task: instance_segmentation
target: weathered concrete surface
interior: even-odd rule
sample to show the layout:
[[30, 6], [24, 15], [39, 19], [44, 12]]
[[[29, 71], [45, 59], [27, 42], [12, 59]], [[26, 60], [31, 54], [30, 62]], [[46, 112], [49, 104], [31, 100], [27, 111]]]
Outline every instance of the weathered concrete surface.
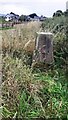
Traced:
[[33, 63], [44, 63], [48, 64], [52, 63], [54, 59], [53, 56], [53, 39], [52, 41], [53, 37], [53, 34], [48, 32], [47, 33], [45, 32], [40, 32], [38, 33], [37, 34], [37, 38], [35, 42], [35, 48], [33, 56]]

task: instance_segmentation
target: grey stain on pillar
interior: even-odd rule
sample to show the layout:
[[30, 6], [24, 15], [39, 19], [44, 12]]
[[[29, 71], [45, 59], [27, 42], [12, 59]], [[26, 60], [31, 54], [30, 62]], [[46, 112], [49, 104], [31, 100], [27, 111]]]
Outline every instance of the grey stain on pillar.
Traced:
[[45, 32], [40, 32], [38, 33], [37, 34], [37, 38], [35, 42], [35, 48], [33, 57], [33, 61], [37, 63], [41, 63], [39, 62], [44, 63], [42, 62], [47, 63], [49, 64], [52, 63], [54, 59], [53, 58], [53, 39], [52, 41], [53, 37], [53, 34], [51, 33], [46, 32], [48, 33]]

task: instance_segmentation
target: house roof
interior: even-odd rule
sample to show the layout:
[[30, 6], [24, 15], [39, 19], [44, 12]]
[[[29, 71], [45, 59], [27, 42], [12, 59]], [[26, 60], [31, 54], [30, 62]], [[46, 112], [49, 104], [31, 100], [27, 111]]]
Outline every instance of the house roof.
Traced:
[[11, 13], [9, 14], [8, 14], [4, 17], [8, 18], [9, 18], [9, 17], [13, 19], [14, 18], [15, 19], [19, 19], [19, 15], [18, 15]]

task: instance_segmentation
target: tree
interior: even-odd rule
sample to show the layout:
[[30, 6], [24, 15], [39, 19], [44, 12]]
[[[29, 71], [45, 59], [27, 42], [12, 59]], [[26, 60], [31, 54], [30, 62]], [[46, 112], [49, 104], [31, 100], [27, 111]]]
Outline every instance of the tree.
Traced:
[[65, 18], [67, 16], [68, 18], [68, 9], [64, 12]]
[[19, 19], [21, 22], [24, 21], [26, 21], [26, 15], [21, 15]]
[[57, 10], [54, 14], [53, 12], [53, 18], [54, 16], [58, 17], [64, 14], [63, 13], [61, 10]]

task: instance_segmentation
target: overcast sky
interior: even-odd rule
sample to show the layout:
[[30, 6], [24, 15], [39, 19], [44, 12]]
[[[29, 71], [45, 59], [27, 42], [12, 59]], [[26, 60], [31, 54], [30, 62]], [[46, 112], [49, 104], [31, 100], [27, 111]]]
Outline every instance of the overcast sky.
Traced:
[[66, 1], [68, 0], [0, 0], [0, 13], [2, 14], [6, 14], [12, 12], [13, 12], [20, 15], [22, 14], [26, 14], [27, 15], [33, 13], [37, 13], [37, 15], [43, 15], [47, 17], [51, 17], [55, 11], [60, 10], [65, 11], [66, 9]]

